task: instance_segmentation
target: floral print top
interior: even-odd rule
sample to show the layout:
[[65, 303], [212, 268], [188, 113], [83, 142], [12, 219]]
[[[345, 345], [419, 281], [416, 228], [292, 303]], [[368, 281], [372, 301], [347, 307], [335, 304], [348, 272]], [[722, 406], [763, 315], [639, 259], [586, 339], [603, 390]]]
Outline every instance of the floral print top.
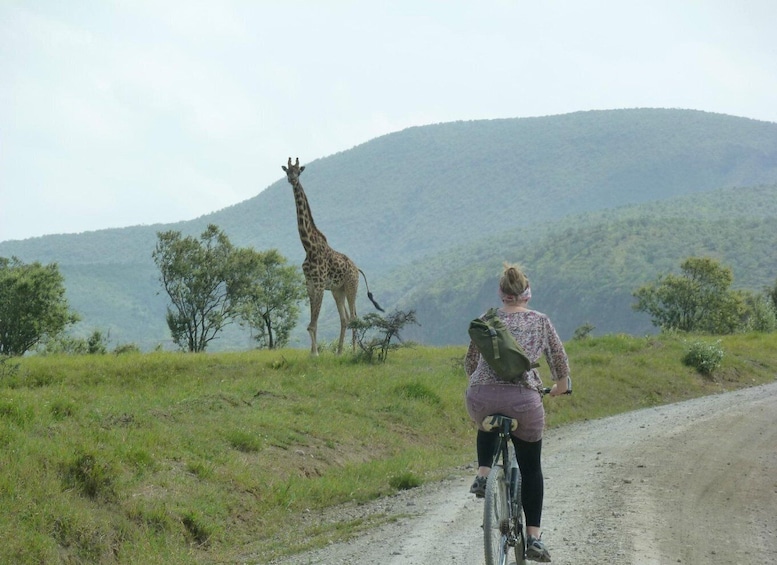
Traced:
[[[549, 366], [552, 380], [557, 381], [568, 377], [570, 373], [567, 355], [562, 342], [546, 314], [531, 310], [523, 312], [506, 313], [499, 309], [498, 316], [514, 336], [532, 362], [537, 362], [543, 353]], [[494, 371], [481, 356], [474, 343], [470, 342], [464, 362], [465, 369], [469, 378], [469, 385], [494, 384], [502, 384], [511, 385], [498, 377]], [[526, 379], [511, 386], [522, 386], [541, 391], [543, 386], [538, 370], [533, 369], [527, 373]]]

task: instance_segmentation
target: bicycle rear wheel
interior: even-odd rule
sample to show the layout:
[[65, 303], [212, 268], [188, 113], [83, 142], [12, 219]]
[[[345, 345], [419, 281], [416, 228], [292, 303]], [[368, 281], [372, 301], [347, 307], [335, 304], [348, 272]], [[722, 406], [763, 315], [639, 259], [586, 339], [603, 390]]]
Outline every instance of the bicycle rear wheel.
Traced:
[[485, 558], [486, 565], [506, 565], [509, 548], [508, 542], [510, 531], [510, 521], [508, 493], [508, 485], [502, 465], [493, 466], [488, 476], [486, 485], [485, 498], [483, 528], [484, 532]]
[[513, 507], [512, 511], [513, 521], [513, 539], [516, 561], [516, 565], [524, 565], [527, 563], [525, 559], [526, 545], [526, 537], [525, 518], [522, 507], [521, 488], [522, 482], [522, 478], [516, 464], [515, 468], [511, 468], [511, 475], [513, 473], [511, 489], [513, 492]]
[[526, 552], [526, 542], [525, 523], [522, 518], [516, 525], [515, 545], [514, 549], [515, 551], [516, 565], [527, 565], [528, 563], [525, 558]]

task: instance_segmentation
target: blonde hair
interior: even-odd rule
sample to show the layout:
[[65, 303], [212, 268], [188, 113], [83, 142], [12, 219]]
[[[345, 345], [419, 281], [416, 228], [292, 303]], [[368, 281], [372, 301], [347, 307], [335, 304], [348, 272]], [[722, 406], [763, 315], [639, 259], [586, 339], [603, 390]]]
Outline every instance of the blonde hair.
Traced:
[[509, 264], [505, 262], [503, 265], [503, 273], [500, 278], [499, 283], [500, 290], [506, 295], [511, 296], [519, 296], [529, 287], [529, 281], [523, 271], [521, 266], [517, 264]]

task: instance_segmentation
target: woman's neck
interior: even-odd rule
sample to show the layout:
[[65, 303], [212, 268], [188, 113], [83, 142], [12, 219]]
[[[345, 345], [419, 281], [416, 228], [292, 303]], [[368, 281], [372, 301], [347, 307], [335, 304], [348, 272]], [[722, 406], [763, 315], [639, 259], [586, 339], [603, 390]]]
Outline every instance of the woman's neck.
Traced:
[[502, 310], [507, 313], [524, 312], [528, 311], [527, 304], [529, 303], [526, 301], [519, 301], [521, 302], [509, 303], [503, 303]]

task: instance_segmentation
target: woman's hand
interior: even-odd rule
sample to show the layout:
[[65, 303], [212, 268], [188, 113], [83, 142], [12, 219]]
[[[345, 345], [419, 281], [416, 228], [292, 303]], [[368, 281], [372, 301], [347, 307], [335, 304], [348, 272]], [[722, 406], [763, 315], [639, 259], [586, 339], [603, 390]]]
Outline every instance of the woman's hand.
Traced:
[[566, 394], [571, 391], [570, 386], [570, 381], [569, 376], [568, 378], [560, 380], [553, 384], [550, 390], [549, 394], [552, 396], [557, 396], [561, 395]]

